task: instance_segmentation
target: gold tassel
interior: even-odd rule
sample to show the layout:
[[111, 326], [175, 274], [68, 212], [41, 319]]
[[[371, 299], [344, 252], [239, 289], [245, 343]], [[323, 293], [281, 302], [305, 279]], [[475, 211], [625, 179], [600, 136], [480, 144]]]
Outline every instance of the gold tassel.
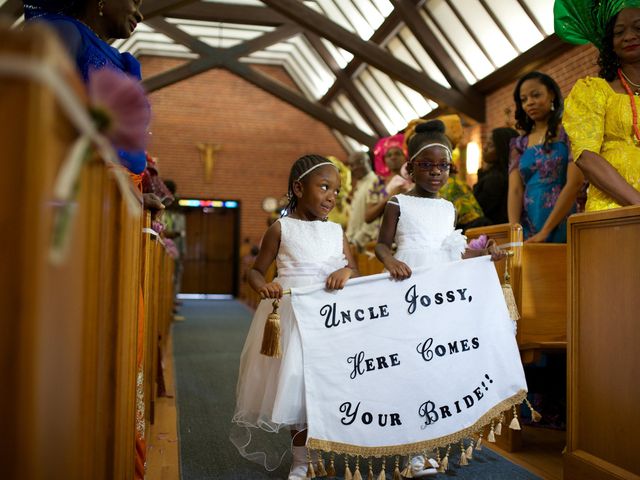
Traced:
[[501, 414], [495, 429], [495, 435], [496, 435], [500, 436], [502, 432], [502, 425], [505, 420], [504, 413]]
[[413, 478], [413, 473], [411, 467], [411, 457], [407, 457], [407, 462], [405, 467], [400, 473], [402, 477], [407, 478]]
[[493, 421], [492, 421], [489, 434], [488, 435], [488, 440], [490, 443], [494, 443], [496, 442], [494, 430], [494, 425]]
[[353, 480], [353, 476], [349, 467], [348, 458], [349, 457], [345, 455], [345, 469], [344, 480]]
[[373, 459], [370, 457], [368, 461], [368, 473], [367, 480], [374, 480], [373, 465], [372, 466]]
[[353, 480], [362, 480], [362, 477], [360, 471], [360, 458], [358, 455], [356, 458], [356, 463], [354, 472], [353, 476]]
[[511, 285], [507, 283], [502, 285], [502, 289], [505, 300], [509, 313], [510, 319], [516, 322], [519, 320], [520, 316], [518, 311], [514, 293]]
[[541, 414], [534, 409], [531, 404], [527, 398], [525, 398], [525, 402], [531, 412], [532, 421], [535, 422], [539, 422], [542, 418]]
[[466, 454], [467, 460], [472, 460], [473, 458], [474, 443], [472, 439], [471, 442], [469, 446], [468, 446], [466, 450]]
[[521, 427], [517, 417], [517, 410], [515, 404], [513, 407], [513, 418], [511, 422], [510, 423], [509, 428], [515, 430], [521, 430]]
[[382, 460], [381, 470], [378, 476], [377, 480], [386, 480], [386, 459], [384, 456]]
[[336, 476], [335, 461], [334, 455], [333, 451], [330, 455], [330, 463], [328, 468], [327, 469], [327, 476], [331, 478]]
[[309, 449], [307, 449], [307, 458], [308, 462], [307, 471], [306, 477], [311, 479], [316, 478], [316, 474], [315, 473], [311, 456], [311, 453]]
[[399, 466], [399, 458], [397, 455], [395, 458], [395, 466], [393, 474], [393, 480], [402, 480], [401, 477]]
[[446, 451], [445, 456], [440, 463], [440, 468], [437, 470], [441, 473], [445, 473], [447, 471], [448, 467], [449, 460], [450, 446], [448, 446]]
[[262, 345], [260, 353], [269, 357], [280, 358], [282, 355], [280, 343], [280, 316], [278, 312], [279, 304], [278, 298], [272, 302], [273, 310], [268, 316], [265, 325], [263, 334]]
[[477, 442], [475, 448], [476, 451], [481, 451], [482, 449], [483, 435], [482, 431], [480, 434]]
[[462, 441], [460, 445], [461, 449], [461, 454], [459, 464], [460, 466], [464, 466], [468, 465], [467, 457], [466, 456], [465, 451], [464, 444]]
[[316, 476], [319, 477], [325, 477], [327, 476], [327, 472], [325, 468], [324, 461], [321, 451], [317, 451], [318, 459], [316, 465]]
[[514, 293], [510, 283], [510, 275], [509, 270], [510, 266], [510, 262], [509, 258], [514, 254], [510, 253], [507, 256], [505, 264], [504, 281], [502, 287], [504, 299], [508, 309], [509, 315], [512, 321], [516, 322], [520, 317], [516, 302]]

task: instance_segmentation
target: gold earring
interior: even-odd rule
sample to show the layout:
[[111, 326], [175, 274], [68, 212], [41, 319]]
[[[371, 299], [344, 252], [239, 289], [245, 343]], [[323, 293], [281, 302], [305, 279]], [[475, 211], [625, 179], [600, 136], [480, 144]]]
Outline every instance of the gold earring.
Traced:
[[99, 12], [98, 12], [101, 17], [103, 16], [104, 2], [104, 0], [99, 0], [98, 3]]

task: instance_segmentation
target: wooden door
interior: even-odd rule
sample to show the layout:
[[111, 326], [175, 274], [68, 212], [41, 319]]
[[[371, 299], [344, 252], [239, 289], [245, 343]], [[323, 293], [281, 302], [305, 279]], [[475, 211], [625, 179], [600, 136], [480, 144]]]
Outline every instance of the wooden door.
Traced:
[[186, 246], [183, 266], [184, 270], [181, 293], [202, 294], [237, 294], [239, 215], [239, 209], [206, 207], [202, 208], [185, 208], [186, 220]]

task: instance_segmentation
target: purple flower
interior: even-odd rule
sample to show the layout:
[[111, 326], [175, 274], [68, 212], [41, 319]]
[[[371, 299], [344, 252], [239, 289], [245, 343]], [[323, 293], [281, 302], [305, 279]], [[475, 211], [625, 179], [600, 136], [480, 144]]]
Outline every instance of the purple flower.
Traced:
[[484, 235], [481, 235], [477, 238], [470, 241], [468, 245], [468, 248], [474, 250], [480, 250], [485, 249], [487, 244], [488, 240], [487, 236], [483, 234]]
[[108, 68], [91, 71], [89, 75], [88, 91], [91, 105], [90, 110], [99, 131], [109, 138], [115, 147], [129, 151], [138, 151], [146, 149], [147, 130], [150, 119], [150, 108], [144, 90], [136, 78]]

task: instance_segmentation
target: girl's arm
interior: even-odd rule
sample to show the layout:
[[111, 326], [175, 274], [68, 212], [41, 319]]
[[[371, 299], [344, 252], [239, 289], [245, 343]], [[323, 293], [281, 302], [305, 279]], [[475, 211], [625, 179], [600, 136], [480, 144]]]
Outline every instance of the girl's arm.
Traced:
[[259, 253], [252, 267], [247, 274], [248, 284], [263, 298], [281, 298], [283, 293], [282, 286], [275, 282], [266, 282], [265, 277], [266, 271], [276, 258], [279, 247], [281, 235], [281, 229], [280, 222], [275, 222], [267, 231], [264, 236]]
[[581, 172], [573, 162], [569, 162], [567, 170], [567, 180], [559, 195], [557, 200], [552, 210], [540, 231], [528, 239], [527, 242], [532, 243], [545, 242], [547, 238], [553, 230], [565, 217], [575, 203], [580, 188], [584, 181], [584, 178]]
[[612, 165], [599, 155], [585, 149], [580, 156], [575, 162], [589, 182], [608, 195], [620, 205], [624, 206], [640, 204], [640, 192], [627, 182]]
[[347, 266], [340, 269], [332, 273], [327, 279], [326, 284], [326, 288], [330, 290], [342, 289], [345, 285], [348, 279], [350, 278], [359, 276], [356, 262], [352, 254], [346, 235], [343, 234], [343, 252], [347, 260]]
[[508, 219], [510, 224], [519, 223], [522, 212], [524, 185], [518, 168], [512, 170], [509, 176], [508, 203]]
[[378, 243], [376, 244], [375, 251], [377, 258], [381, 261], [392, 277], [399, 280], [411, 277], [411, 269], [404, 263], [395, 259], [393, 255], [391, 247], [395, 237], [400, 212], [399, 205], [392, 203], [388, 203], [385, 210], [379, 234]]

